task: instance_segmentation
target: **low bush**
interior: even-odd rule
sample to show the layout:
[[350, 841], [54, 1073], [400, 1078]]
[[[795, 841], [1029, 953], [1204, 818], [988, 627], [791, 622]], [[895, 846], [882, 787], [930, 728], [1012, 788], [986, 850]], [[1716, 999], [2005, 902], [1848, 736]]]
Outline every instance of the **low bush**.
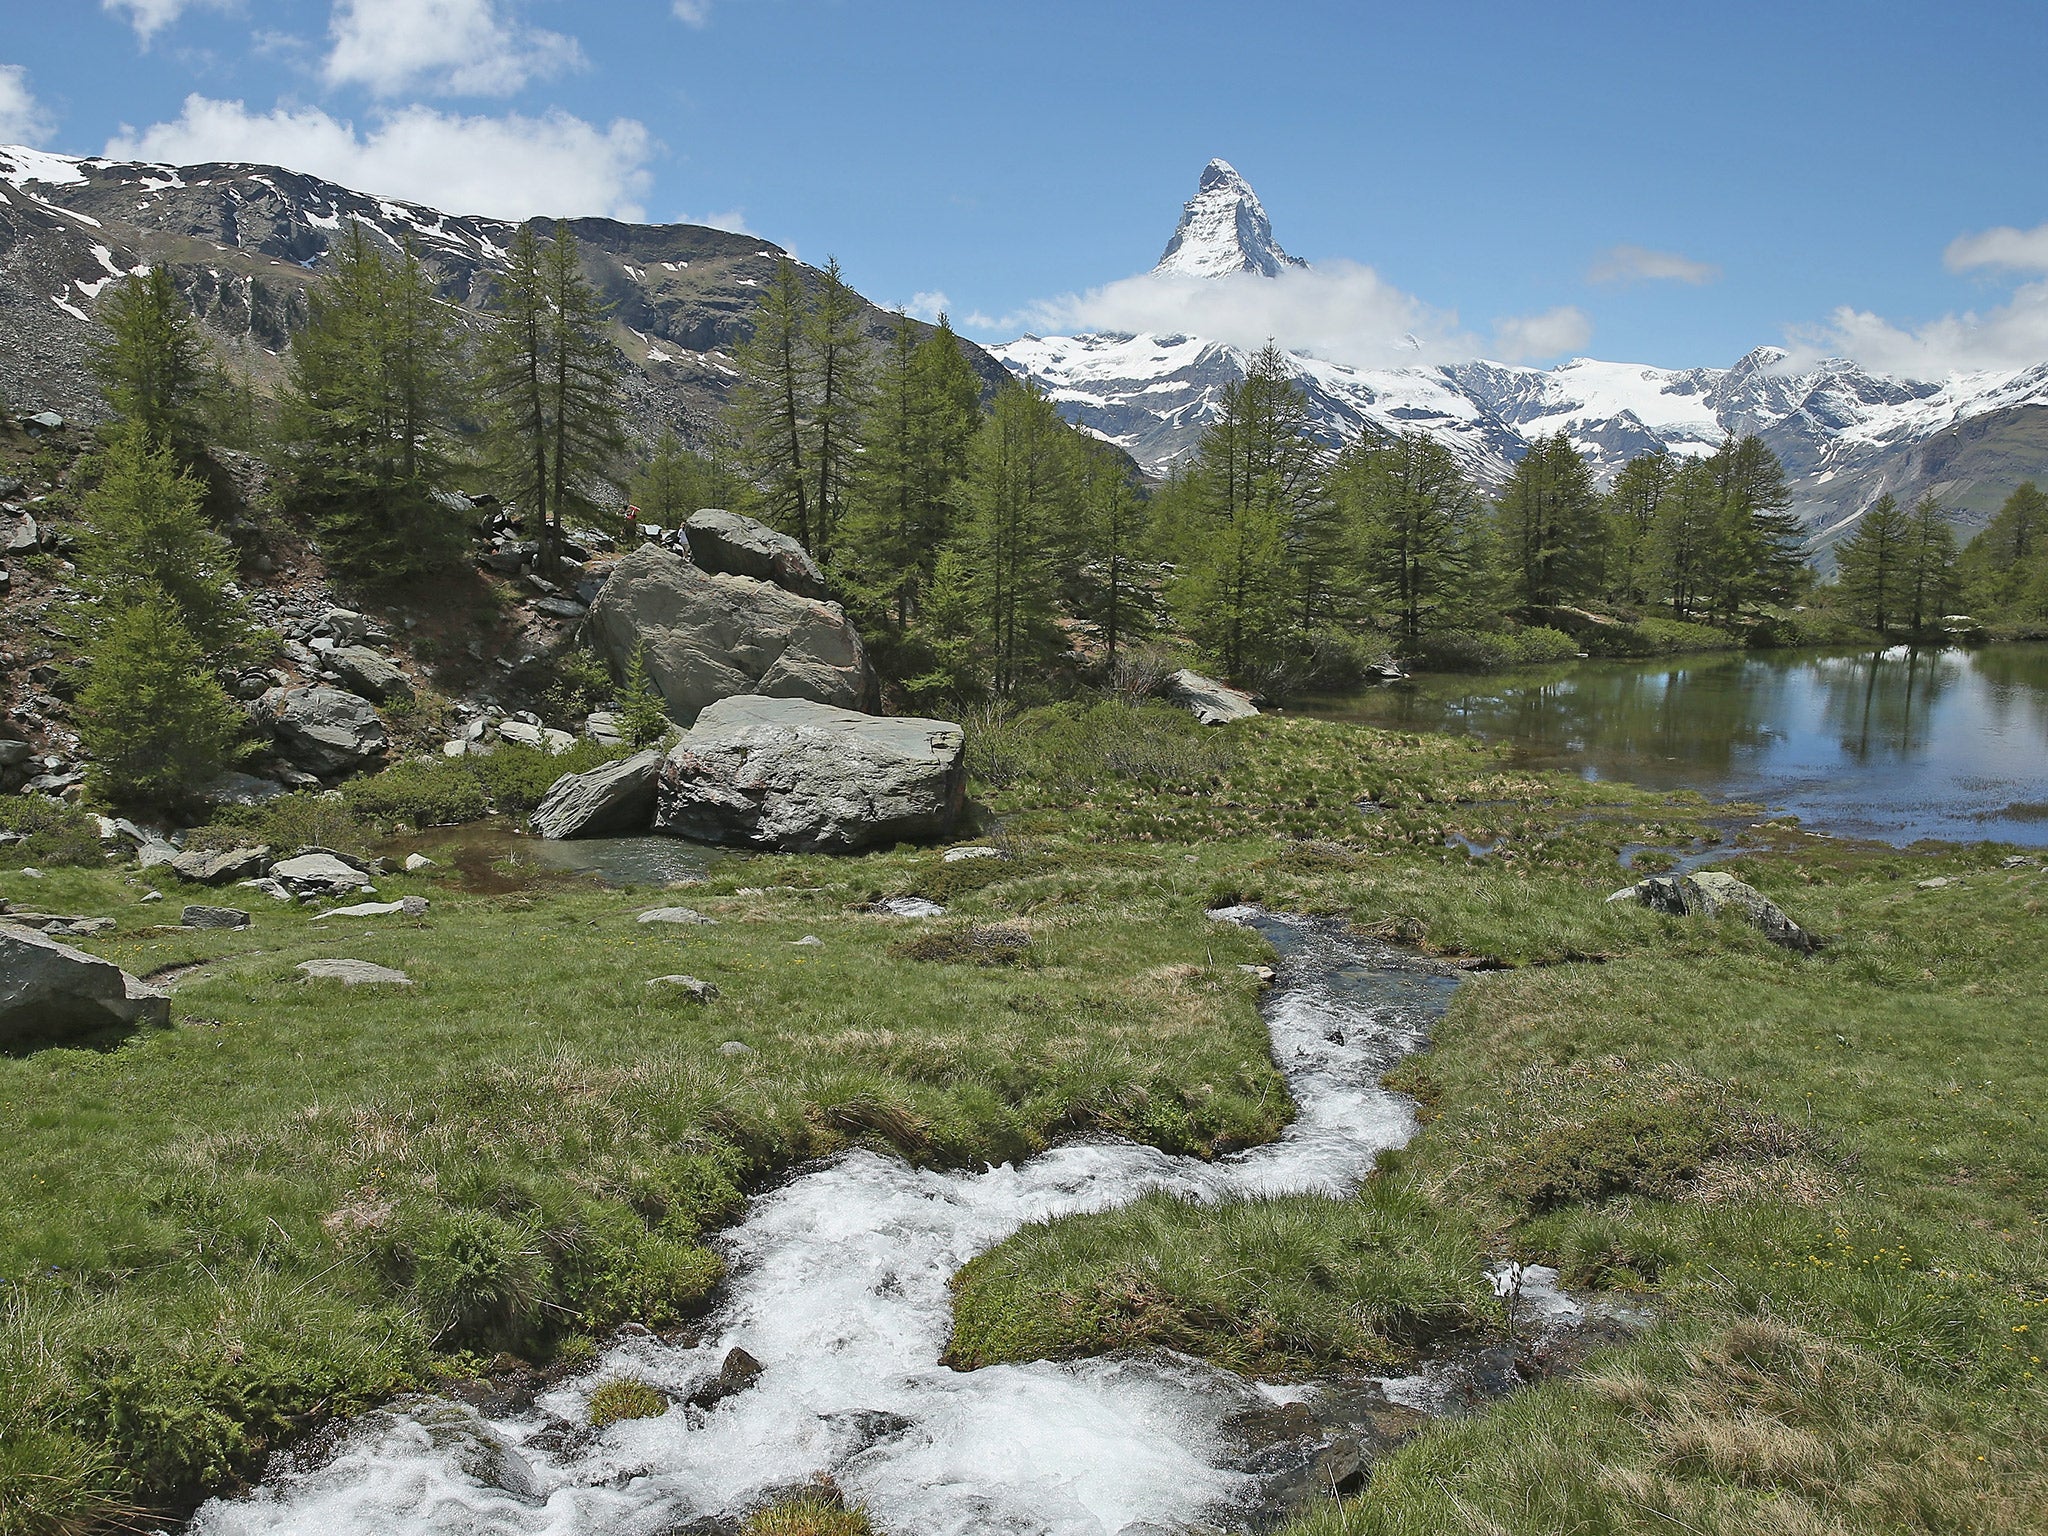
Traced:
[[1569, 660], [1580, 653], [1580, 643], [1560, 630], [1538, 626], [1488, 631], [1446, 630], [1424, 637], [1418, 647], [1418, 659], [1426, 669], [1457, 672], [1483, 672]]
[[77, 806], [32, 795], [0, 797], [0, 830], [22, 834], [23, 840], [0, 847], [0, 867], [98, 867], [106, 861], [94, 818]]
[[1770, 613], [1754, 621], [1746, 633], [1745, 644], [1760, 649], [1880, 643], [1880, 637], [1845, 613], [1824, 608], [1801, 608]]
[[489, 753], [429, 760], [415, 759], [397, 763], [380, 773], [351, 780], [340, 791], [342, 801], [357, 821], [373, 827], [405, 826], [420, 828], [467, 823], [492, 814], [519, 815], [532, 810], [561, 775], [586, 771], [618, 755], [621, 749], [588, 740], [578, 742], [558, 756], [538, 747], [505, 742]]
[[1630, 624], [1591, 628], [1582, 636], [1586, 649], [1593, 655], [1621, 658], [1645, 657], [1736, 648], [1740, 643], [1737, 636], [1728, 631], [1708, 625], [1651, 616]]
[[638, 1377], [618, 1377], [603, 1382], [592, 1393], [588, 1407], [589, 1421], [593, 1428], [602, 1429], [620, 1421], [658, 1417], [667, 1411], [669, 1400], [658, 1388]]
[[889, 953], [896, 958], [918, 961], [988, 966], [1021, 964], [1031, 959], [1031, 937], [1021, 928], [1006, 924], [970, 925], [920, 935], [892, 946]]
[[1236, 749], [1227, 737], [1196, 723], [1187, 711], [1161, 703], [1128, 704], [1106, 700], [1088, 703], [1073, 700], [1012, 715], [993, 711], [968, 725], [969, 769], [980, 783], [998, 788], [1026, 780], [1082, 793], [1111, 783], [1153, 785], [1203, 783], [1235, 761]]

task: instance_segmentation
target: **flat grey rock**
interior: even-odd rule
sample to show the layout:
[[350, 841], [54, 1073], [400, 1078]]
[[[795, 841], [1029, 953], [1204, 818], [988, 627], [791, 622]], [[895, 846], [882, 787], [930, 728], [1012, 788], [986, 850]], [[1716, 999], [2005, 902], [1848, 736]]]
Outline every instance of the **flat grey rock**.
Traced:
[[692, 561], [707, 571], [745, 576], [775, 584], [804, 597], [823, 598], [826, 592], [825, 577], [807, 550], [796, 540], [752, 518], [719, 509], [701, 509], [685, 519], [684, 531]]
[[300, 892], [324, 892], [338, 894], [367, 888], [370, 882], [366, 872], [334, 854], [326, 852], [308, 852], [273, 864], [267, 873], [271, 878]]
[[1631, 900], [1652, 909], [1674, 915], [1717, 916], [1728, 909], [1736, 912], [1761, 930], [1772, 941], [1803, 953], [1811, 953], [1818, 944], [1797, 922], [1755, 888], [1721, 871], [1701, 870], [1689, 874], [1649, 877], [1606, 898], [1610, 903]]
[[336, 917], [355, 918], [401, 914], [414, 917], [423, 916], [430, 907], [426, 897], [408, 896], [395, 901], [359, 903], [333, 909], [317, 914], [311, 921], [320, 921]]
[[1005, 860], [1010, 856], [1002, 850], [992, 846], [954, 846], [943, 853], [943, 862], [950, 863], [984, 859]]
[[528, 819], [533, 834], [554, 840], [609, 834], [646, 831], [652, 823], [662, 755], [651, 749], [580, 774], [564, 775], [553, 784]]
[[1247, 692], [1182, 668], [1166, 679], [1165, 690], [1168, 697], [1189, 710], [1201, 725], [1218, 725], [1256, 716], [1260, 713]]
[[965, 792], [964, 737], [959, 725], [934, 719], [872, 716], [807, 700], [741, 695], [709, 705], [666, 757], [658, 789], [654, 830], [709, 843], [746, 845], [795, 852], [832, 852], [945, 837], [959, 813]]
[[169, 1024], [169, 999], [109, 962], [29, 929], [13, 926], [0, 917], [0, 1050], [58, 1043], [114, 1027]]
[[223, 851], [184, 851], [170, 859], [169, 866], [180, 878], [200, 884], [224, 884], [261, 874], [270, 858], [271, 850], [266, 844]]
[[345, 985], [412, 985], [411, 978], [401, 971], [358, 960], [337, 958], [308, 960], [299, 964], [298, 969], [309, 978], [338, 980]]
[[386, 727], [369, 700], [346, 690], [324, 686], [272, 688], [255, 703], [256, 718], [273, 730], [285, 755], [297, 766], [323, 777], [349, 772], [382, 757], [390, 741]]
[[412, 698], [413, 690], [411, 680], [390, 658], [365, 646], [344, 644], [327, 655], [328, 663], [353, 690], [379, 703]]
[[642, 924], [658, 923], [688, 925], [716, 925], [716, 920], [692, 909], [681, 907], [666, 907], [645, 911], [639, 914], [636, 921]]
[[701, 1002], [707, 1002], [719, 996], [719, 989], [712, 983], [687, 975], [676, 974], [651, 978], [646, 985], [650, 987], [672, 988]]
[[205, 905], [187, 905], [182, 909], [181, 926], [197, 929], [240, 929], [251, 925], [251, 915], [245, 910]]
[[878, 914], [908, 918], [927, 918], [941, 916], [947, 911], [945, 906], [931, 899], [918, 896], [898, 896], [885, 898], [873, 903], [872, 910]]
[[416, 852], [406, 856], [403, 865], [404, 870], [409, 873], [413, 873], [432, 868], [437, 867], [435, 861], [422, 854]]

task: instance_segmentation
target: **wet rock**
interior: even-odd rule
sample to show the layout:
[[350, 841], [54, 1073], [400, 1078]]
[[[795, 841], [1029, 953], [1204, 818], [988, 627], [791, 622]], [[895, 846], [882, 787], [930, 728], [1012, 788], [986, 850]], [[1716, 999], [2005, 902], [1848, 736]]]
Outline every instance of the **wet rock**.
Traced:
[[662, 755], [651, 749], [580, 774], [567, 774], [556, 780], [528, 820], [534, 835], [556, 839], [645, 831], [653, 820]]
[[870, 716], [808, 700], [743, 696], [719, 700], [706, 708], [666, 758], [658, 785], [655, 830], [711, 843], [751, 845], [791, 852], [834, 852], [946, 836], [960, 809], [965, 791], [964, 736], [956, 724], [930, 719]]
[[715, 984], [687, 975], [673, 974], [652, 978], [647, 982], [647, 986], [669, 989], [688, 996], [700, 1003], [706, 1003], [719, 997], [719, 990]]
[[810, 599], [825, 597], [826, 585], [823, 573], [801, 543], [751, 518], [719, 509], [702, 509], [685, 519], [684, 531], [692, 561], [706, 571], [744, 576], [771, 583]]
[[401, 971], [354, 959], [333, 958], [310, 960], [299, 964], [298, 970], [309, 978], [337, 980], [348, 986], [365, 985], [412, 985], [411, 978]]
[[644, 646], [646, 671], [672, 717], [687, 722], [717, 700], [752, 694], [811, 701], [851, 709], [864, 704], [874, 691], [874, 675], [858, 635], [838, 605], [803, 597], [748, 576], [713, 574], [650, 542], [620, 560], [589, 613], [593, 638], [618, 675], [623, 675]]
[[1168, 677], [1164, 686], [1166, 696], [1189, 710], [1201, 725], [1218, 725], [1257, 716], [1260, 712], [1248, 693], [1182, 668]]
[[239, 929], [251, 926], [251, 915], [245, 910], [205, 905], [188, 905], [183, 908], [180, 925], [193, 929]]
[[728, 1351], [717, 1375], [710, 1383], [691, 1394], [687, 1400], [690, 1405], [702, 1409], [708, 1409], [723, 1400], [753, 1385], [763, 1371], [763, 1365], [744, 1349], [736, 1347]]
[[1778, 906], [1749, 885], [1723, 872], [1700, 870], [1686, 875], [1649, 877], [1608, 897], [1609, 902], [1632, 900], [1652, 909], [1674, 915], [1718, 916], [1724, 910], [1734, 910], [1758, 928], [1772, 941], [1806, 954], [1816, 949], [1816, 941]]
[[63, 1041], [119, 1027], [168, 1025], [169, 998], [110, 963], [30, 929], [12, 926], [0, 917], [0, 1051]]

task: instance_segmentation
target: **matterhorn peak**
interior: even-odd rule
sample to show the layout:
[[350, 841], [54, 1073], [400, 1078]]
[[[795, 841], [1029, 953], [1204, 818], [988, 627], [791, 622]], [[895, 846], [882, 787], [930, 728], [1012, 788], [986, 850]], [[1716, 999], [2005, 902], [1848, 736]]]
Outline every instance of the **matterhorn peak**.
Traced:
[[1274, 241], [1269, 220], [1253, 188], [1227, 161], [1213, 158], [1203, 170], [1197, 193], [1186, 204], [1176, 229], [1154, 271], [1160, 274], [1215, 277], [1243, 271], [1276, 278], [1284, 267], [1305, 267], [1307, 263], [1286, 253]]

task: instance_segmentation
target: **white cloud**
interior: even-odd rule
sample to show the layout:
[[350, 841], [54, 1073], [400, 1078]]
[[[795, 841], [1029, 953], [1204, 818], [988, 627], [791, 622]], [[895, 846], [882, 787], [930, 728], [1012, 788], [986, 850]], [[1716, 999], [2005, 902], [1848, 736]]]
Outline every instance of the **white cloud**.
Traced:
[[175, 21], [185, 11], [196, 5], [215, 10], [233, 9], [239, 0], [102, 0], [102, 9], [115, 15], [126, 14], [138, 37], [146, 46], [156, 34]]
[[1493, 356], [1502, 362], [1540, 361], [1563, 355], [1582, 352], [1591, 338], [1593, 329], [1590, 319], [1576, 307], [1563, 306], [1532, 316], [1508, 318], [1497, 323], [1494, 329]]
[[577, 41], [563, 34], [527, 27], [503, 14], [495, 0], [337, 0], [329, 27], [332, 46], [323, 66], [323, 77], [329, 86], [360, 85], [382, 96], [422, 87], [450, 94], [487, 95], [513, 93], [530, 81], [584, 65], [584, 58]]
[[908, 303], [902, 306], [903, 312], [915, 318], [929, 322], [936, 322], [940, 315], [949, 313], [951, 306], [947, 295], [942, 291], [920, 291], [914, 295]]
[[709, 24], [712, 0], [673, 0], [672, 11], [676, 19], [691, 27], [701, 29]]
[[1677, 253], [1656, 250], [1632, 244], [1620, 244], [1607, 249], [1596, 258], [1587, 275], [1590, 282], [1602, 284], [1624, 284], [1645, 281], [1676, 281], [1697, 286], [1717, 281], [1722, 274], [1718, 265], [1694, 260]]
[[0, 142], [34, 146], [52, 130], [53, 125], [48, 114], [32, 93], [26, 69], [18, 65], [0, 65]]
[[1826, 356], [1848, 356], [1870, 369], [1908, 378], [1935, 380], [1951, 373], [2031, 367], [2048, 359], [2048, 280], [2021, 285], [2006, 303], [1985, 312], [1950, 313], [1920, 324], [1899, 325], [1877, 314], [1842, 306], [1822, 325], [1794, 329], [1795, 364]]
[[692, 223], [736, 234], [757, 235], [757, 231], [748, 226], [743, 209], [733, 208], [726, 210], [708, 213], [700, 217], [687, 218], [682, 221]]
[[2029, 230], [2021, 230], [2007, 226], [1960, 236], [1949, 245], [1944, 254], [1944, 264], [1952, 272], [1986, 268], [2026, 271], [2048, 272], [2048, 222]]
[[1424, 361], [1447, 361], [1476, 355], [1476, 341], [1460, 329], [1455, 312], [1436, 309], [1385, 282], [1370, 268], [1345, 261], [1285, 269], [1275, 278], [1245, 272], [1210, 278], [1148, 273], [1042, 303], [1009, 320], [1043, 333], [1098, 331], [1195, 335], [1254, 350], [1271, 338], [1292, 349], [1359, 366], [1411, 366]]
[[126, 127], [105, 148], [109, 158], [182, 162], [234, 161], [281, 165], [379, 195], [410, 200], [452, 212], [520, 219], [536, 215], [609, 216], [631, 221], [644, 217], [640, 200], [650, 180], [645, 166], [655, 147], [645, 126], [620, 118], [603, 128], [557, 110], [543, 115], [461, 116], [415, 105], [380, 114], [367, 134], [317, 108], [252, 112], [241, 102], [215, 100], [189, 95], [178, 119], [137, 132]]

